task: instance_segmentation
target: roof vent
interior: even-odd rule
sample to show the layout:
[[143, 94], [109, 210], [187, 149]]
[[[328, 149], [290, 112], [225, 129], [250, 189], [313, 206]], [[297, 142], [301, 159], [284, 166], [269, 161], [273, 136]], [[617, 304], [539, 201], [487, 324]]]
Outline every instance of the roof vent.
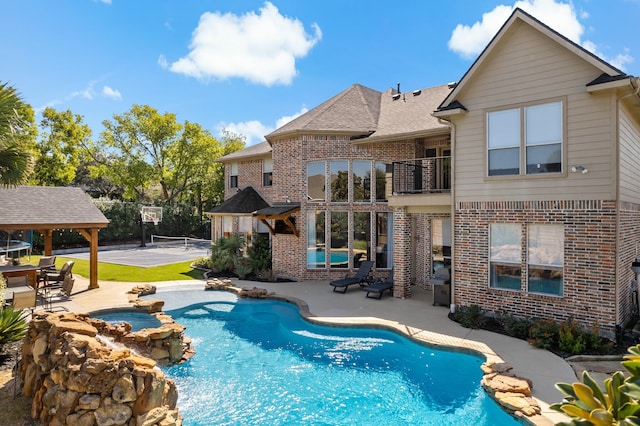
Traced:
[[401, 93], [400, 88], [400, 82], [398, 82], [397, 85], [397, 92], [400, 93]]
[[413, 96], [417, 96], [421, 94], [421, 90], [415, 90], [411, 93], [413, 93]]
[[402, 94], [397, 93], [399, 94], [396, 94], [392, 95], [392, 99], [395, 101], [399, 99], [400, 99], [401, 95]]
[[451, 89], [455, 88], [457, 86], [457, 82], [451, 82], [449, 83], [448, 84], [448, 88]]

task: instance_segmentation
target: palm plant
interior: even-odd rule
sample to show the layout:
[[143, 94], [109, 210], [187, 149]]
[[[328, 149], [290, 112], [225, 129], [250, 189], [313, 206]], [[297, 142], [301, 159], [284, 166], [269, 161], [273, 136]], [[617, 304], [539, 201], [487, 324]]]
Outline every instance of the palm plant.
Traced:
[[5, 185], [17, 185], [24, 181], [28, 168], [30, 158], [29, 154], [21, 149], [20, 145], [14, 136], [20, 132], [21, 126], [21, 121], [19, 112], [24, 106], [24, 104], [14, 88], [5, 83], [0, 83], [0, 184]]
[[244, 247], [245, 242], [239, 235], [235, 234], [228, 237], [218, 239], [212, 246], [212, 265], [218, 270], [222, 272], [231, 272], [235, 269], [236, 259], [242, 256], [241, 251]]

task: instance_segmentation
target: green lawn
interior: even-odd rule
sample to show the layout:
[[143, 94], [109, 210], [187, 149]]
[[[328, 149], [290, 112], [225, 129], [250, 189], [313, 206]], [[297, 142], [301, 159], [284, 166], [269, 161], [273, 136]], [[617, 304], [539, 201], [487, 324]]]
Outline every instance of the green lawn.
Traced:
[[[204, 273], [200, 270], [195, 270], [190, 267], [191, 261], [188, 261], [179, 263], [147, 268], [120, 265], [98, 262], [98, 280], [105, 281], [138, 282], [150, 282], [174, 280], [179, 280], [202, 279]], [[58, 256], [56, 259], [56, 267], [60, 268], [66, 261], [71, 260], [75, 262], [72, 272], [85, 277], [89, 277], [89, 260], [74, 259]], [[40, 256], [31, 256], [31, 261], [23, 257], [22, 262], [37, 265]]]

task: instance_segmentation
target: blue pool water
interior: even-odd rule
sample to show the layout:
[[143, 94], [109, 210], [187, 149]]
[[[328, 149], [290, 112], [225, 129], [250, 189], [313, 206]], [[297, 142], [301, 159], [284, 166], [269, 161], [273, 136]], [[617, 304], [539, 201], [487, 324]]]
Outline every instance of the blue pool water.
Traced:
[[92, 314], [92, 317], [104, 320], [113, 324], [123, 322], [129, 322], [132, 326], [132, 331], [138, 331], [145, 328], [152, 328], [159, 327], [161, 324], [157, 318], [147, 313], [135, 311], [111, 311], [113, 312], [108, 312]]
[[196, 305], [170, 312], [177, 322], [187, 327], [186, 334], [191, 338], [197, 353], [190, 361], [164, 369], [165, 373], [176, 381], [179, 394], [178, 406], [187, 425], [374, 425], [507, 425], [520, 425], [517, 421], [502, 410], [480, 387], [482, 359], [471, 355], [439, 350], [417, 344], [395, 333], [381, 330], [325, 327], [308, 323], [302, 319], [296, 306], [285, 302], [239, 299], [223, 296], [224, 300]]

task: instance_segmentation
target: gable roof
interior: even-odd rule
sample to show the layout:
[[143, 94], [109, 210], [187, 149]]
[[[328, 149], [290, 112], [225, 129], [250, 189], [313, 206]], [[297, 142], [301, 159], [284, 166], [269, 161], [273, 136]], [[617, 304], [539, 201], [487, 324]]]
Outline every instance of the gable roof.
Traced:
[[15, 187], [0, 187], [0, 229], [14, 230], [45, 229], [103, 228], [107, 226], [109, 221], [91, 199], [81, 188], [71, 187], [21, 186]]
[[253, 157], [263, 157], [269, 155], [272, 151], [271, 145], [266, 140], [257, 144], [249, 146], [243, 149], [229, 154], [214, 160], [222, 163], [235, 161], [241, 159]]
[[367, 134], [376, 129], [380, 111], [380, 98], [382, 93], [358, 84], [354, 84], [349, 88], [288, 123], [266, 136], [267, 141], [280, 138], [290, 134], [302, 131], [312, 133], [344, 133], [356, 135]]
[[248, 186], [236, 194], [208, 212], [209, 214], [226, 215], [234, 214], [245, 215], [253, 214], [255, 212], [269, 206], [269, 205], [253, 187]]
[[[607, 81], [623, 79], [629, 77], [625, 73], [588, 51], [519, 8], [516, 8], [514, 11], [456, 85], [449, 95], [444, 99], [436, 111], [436, 117], [440, 111], [444, 113], [439, 115], [449, 115], [444, 111], [448, 111], [465, 108], [456, 100], [456, 98], [475, 72], [484, 62], [488, 58], [495, 47], [505, 36], [516, 22], [524, 22], [591, 64], [602, 72], [608, 78], [602, 78], [602, 81]], [[455, 102], [458, 102], [458, 106], [454, 108], [450, 105]]]

